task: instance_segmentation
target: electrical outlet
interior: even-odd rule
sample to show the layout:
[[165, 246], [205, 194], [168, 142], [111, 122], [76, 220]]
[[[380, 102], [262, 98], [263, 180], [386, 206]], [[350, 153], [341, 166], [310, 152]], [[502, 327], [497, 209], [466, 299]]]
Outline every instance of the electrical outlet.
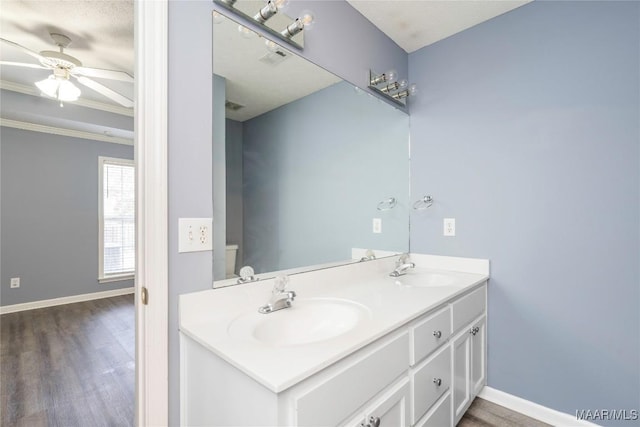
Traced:
[[11, 278], [10, 281], [10, 288], [19, 288], [20, 286], [20, 278], [18, 277], [16, 278]]
[[373, 218], [373, 224], [372, 222], [373, 228], [373, 233], [380, 234], [378, 233], [382, 233], [382, 222], [381, 218]]
[[444, 218], [443, 225], [444, 229], [443, 230], [443, 235], [446, 236], [455, 236], [455, 218]]
[[179, 218], [179, 245], [178, 252], [181, 253], [187, 252], [206, 251], [212, 250], [212, 218]]

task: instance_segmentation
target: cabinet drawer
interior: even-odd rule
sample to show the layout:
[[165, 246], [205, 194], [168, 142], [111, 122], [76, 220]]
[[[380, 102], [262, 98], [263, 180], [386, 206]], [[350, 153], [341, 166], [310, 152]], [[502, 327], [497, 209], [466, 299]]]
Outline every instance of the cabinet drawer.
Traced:
[[452, 303], [452, 308], [453, 330], [455, 332], [482, 314], [486, 309], [486, 285], [483, 286]]
[[417, 423], [416, 422], [415, 427], [443, 427], [451, 425], [451, 396], [449, 393], [443, 400], [434, 407], [430, 413]]
[[420, 320], [410, 328], [410, 333], [412, 345], [411, 362], [412, 366], [430, 354], [435, 350], [450, 337], [452, 331], [451, 324], [450, 307], [447, 305], [446, 307], [432, 315]]
[[368, 354], [352, 363], [335, 375], [298, 397], [294, 397], [297, 422], [297, 426], [335, 426], [346, 418], [386, 387], [407, 370], [409, 359], [408, 349], [409, 345], [408, 332], [404, 332], [382, 345], [370, 350]]
[[414, 404], [413, 407], [413, 418], [414, 422], [422, 417], [437, 400], [450, 388], [451, 374], [451, 350], [450, 346], [446, 346], [432, 358], [423, 365], [418, 367], [412, 375], [412, 383]]

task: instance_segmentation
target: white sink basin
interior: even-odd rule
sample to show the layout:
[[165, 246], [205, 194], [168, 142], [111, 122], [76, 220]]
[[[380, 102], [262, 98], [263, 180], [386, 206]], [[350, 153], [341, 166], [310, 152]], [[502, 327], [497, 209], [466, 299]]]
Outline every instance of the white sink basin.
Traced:
[[432, 272], [418, 272], [414, 274], [409, 273], [405, 275], [395, 278], [395, 283], [402, 286], [419, 287], [432, 287], [451, 286], [455, 286], [458, 281], [456, 277], [452, 275]]
[[352, 301], [334, 298], [312, 298], [308, 299], [296, 299], [291, 307], [267, 314], [258, 313], [256, 308], [255, 312], [243, 314], [230, 323], [228, 331], [231, 336], [238, 339], [255, 340], [267, 345], [282, 347], [307, 344], [335, 338], [352, 330], [363, 320], [370, 318], [371, 312], [367, 307]]

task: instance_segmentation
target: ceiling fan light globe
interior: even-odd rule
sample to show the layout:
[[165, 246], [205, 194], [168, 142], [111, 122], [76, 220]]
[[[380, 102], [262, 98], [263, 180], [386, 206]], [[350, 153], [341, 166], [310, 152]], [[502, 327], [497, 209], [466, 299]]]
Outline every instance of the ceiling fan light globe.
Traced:
[[37, 82], [35, 84], [42, 93], [50, 97], [55, 98], [57, 93], [59, 82], [52, 74], [48, 78]]
[[58, 94], [57, 98], [62, 101], [76, 101], [79, 97], [81, 93], [81, 90], [68, 80], [62, 80], [58, 89]]

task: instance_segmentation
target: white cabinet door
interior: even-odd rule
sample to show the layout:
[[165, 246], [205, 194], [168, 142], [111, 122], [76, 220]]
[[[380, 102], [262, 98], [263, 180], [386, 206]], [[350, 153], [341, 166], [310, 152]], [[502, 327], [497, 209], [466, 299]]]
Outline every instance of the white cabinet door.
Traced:
[[453, 342], [453, 401], [454, 419], [456, 425], [486, 381], [486, 362], [485, 358], [486, 338], [486, 318], [484, 315], [482, 318], [466, 327], [457, 337]]
[[470, 402], [471, 390], [470, 380], [471, 376], [470, 370], [471, 366], [471, 351], [472, 335], [470, 330], [466, 330], [453, 341], [453, 373], [452, 388], [454, 419], [456, 425]]
[[486, 362], [485, 358], [486, 352], [486, 317], [482, 317], [482, 319], [475, 323], [471, 328], [477, 332], [474, 335], [472, 332], [471, 355], [471, 379], [472, 395], [476, 396], [480, 391], [486, 382]]

